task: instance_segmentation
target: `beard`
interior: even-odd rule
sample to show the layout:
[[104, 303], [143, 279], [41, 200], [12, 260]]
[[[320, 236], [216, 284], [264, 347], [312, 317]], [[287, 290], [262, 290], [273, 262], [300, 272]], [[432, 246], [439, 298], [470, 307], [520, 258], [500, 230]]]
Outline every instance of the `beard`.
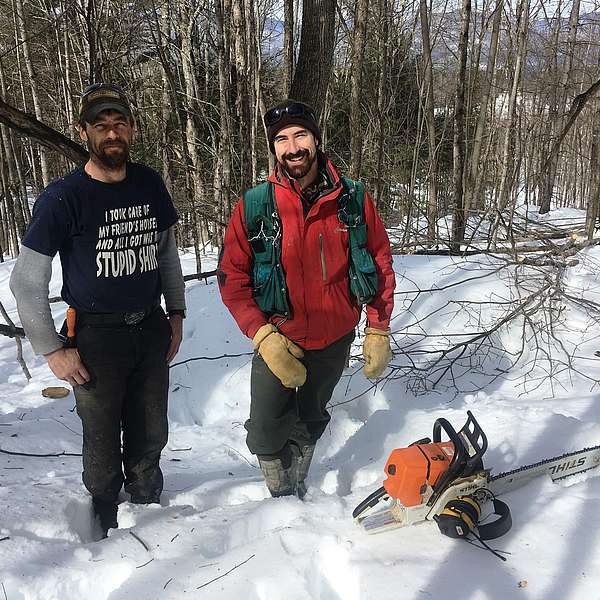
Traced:
[[[282, 164], [289, 176], [296, 180], [301, 179], [309, 173], [317, 157], [315, 152], [311, 157], [309, 150], [305, 149], [297, 152], [294, 154], [286, 154], [282, 156]], [[289, 161], [303, 157], [304, 157], [304, 161], [300, 163], [294, 163]]]
[[121, 138], [108, 142], [104, 142], [98, 146], [88, 141], [88, 148], [90, 155], [103, 165], [103, 167], [109, 170], [118, 170], [129, 160], [129, 145]]

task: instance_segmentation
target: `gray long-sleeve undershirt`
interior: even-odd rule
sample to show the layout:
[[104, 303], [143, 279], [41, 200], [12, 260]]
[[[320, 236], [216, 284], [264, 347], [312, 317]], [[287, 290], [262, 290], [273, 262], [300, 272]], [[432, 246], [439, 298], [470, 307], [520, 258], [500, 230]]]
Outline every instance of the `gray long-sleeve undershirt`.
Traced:
[[[36, 355], [47, 354], [61, 348], [62, 344], [56, 333], [48, 299], [49, 287], [52, 271], [52, 257], [42, 254], [23, 245], [10, 277], [10, 288], [17, 301], [17, 308], [21, 322]], [[158, 262], [161, 281], [161, 290], [165, 300], [167, 311], [178, 310], [185, 310], [185, 288], [173, 229], [172, 227], [158, 235]]]

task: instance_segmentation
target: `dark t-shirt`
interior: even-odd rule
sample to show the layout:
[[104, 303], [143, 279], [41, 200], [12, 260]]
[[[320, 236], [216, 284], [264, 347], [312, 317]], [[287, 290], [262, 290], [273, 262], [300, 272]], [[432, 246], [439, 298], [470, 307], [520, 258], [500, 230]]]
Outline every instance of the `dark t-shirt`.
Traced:
[[22, 241], [24, 246], [48, 256], [60, 253], [63, 275], [62, 297], [69, 305], [86, 312], [102, 313], [140, 310], [159, 301], [161, 291], [157, 248], [158, 234], [173, 225], [178, 219], [169, 194], [159, 173], [141, 164], [128, 163], [126, 180], [116, 183], [105, 183], [91, 178], [80, 168], [51, 183], [38, 198], [34, 206], [32, 220]]

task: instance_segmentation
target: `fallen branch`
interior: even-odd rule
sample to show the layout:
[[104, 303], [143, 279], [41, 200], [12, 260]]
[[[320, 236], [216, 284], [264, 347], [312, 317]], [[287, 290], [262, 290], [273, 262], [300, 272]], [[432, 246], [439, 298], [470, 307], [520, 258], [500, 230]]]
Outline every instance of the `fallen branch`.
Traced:
[[13, 456], [34, 457], [46, 458], [53, 457], [71, 456], [74, 457], [80, 457], [83, 455], [80, 453], [74, 453], [64, 452], [58, 453], [40, 454], [24, 453], [12, 451], [5, 450], [0, 447], [0, 453], [1, 453]]
[[150, 552], [150, 549], [146, 542], [135, 533], [134, 532], [130, 530], [129, 532], [131, 536], [139, 542], [144, 548], [147, 552]]
[[252, 555], [242, 562], [236, 565], [229, 570], [225, 573], [197, 587], [196, 589], [200, 589], [207, 586], [212, 583], [218, 580], [223, 578], [229, 574], [236, 569], [240, 567], [246, 563], [250, 560], [255, 557], [255, 554]]
[[39, 121], [35, 117], [16, 108], [8, 104], [0, 97], [0, 122], [19, 133], [20, 135], [34, 140], [45, 147], [58, 152], [75, 163], [80, 164], [88, 160], [89, 156], [88, 152], [80, 145], [58, 131]]
[[211, 271], [192, 274], [186, 275], [183, 277], [184, 281], [197, 280], [203, 279], [206, 281], [208, 277], [216, 276], [217, 272], [217, 269], [215, 269]]
[[210, 360], [208, 361], [218, 360], [226, 358], [234, 358], [246, 356], [249, 356], [253, 354], [252, 352], [245, 352], [247, 353], [235, 354], [226, 354], [218, 356], [212, 357], [204, 357], [206, 356], [198, 357], [194, 357], [186, 360], [171, 364], [169, 367], [170, 368], [191, 362], [199, 360]]
[[144, 567], [150, 563], [155, 559], [153, 558], [152, 558], [145, 563], [141, 565], [137, 566], [136, 565], [136, 569], [139, 569]]

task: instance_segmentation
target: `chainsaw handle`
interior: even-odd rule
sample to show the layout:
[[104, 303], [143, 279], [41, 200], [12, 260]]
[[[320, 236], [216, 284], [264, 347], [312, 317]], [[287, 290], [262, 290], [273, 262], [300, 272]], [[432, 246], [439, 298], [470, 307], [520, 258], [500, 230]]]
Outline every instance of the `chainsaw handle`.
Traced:
[[454, 446], [454, 453], [447, 470], [441, 474], [433, 488], [434, 494], [430, 500], [436, 499], [451, 481], [460, 476], [465, 467], [468, 457], [464, 444], [456, 431], [446, 418], [437, 418], [433, 427], [433, 440], [435, 444], [441, 442], [441, 431], [443, 428]]
[[448, 471], [453, 473], [456, 465], [458, 463], [464, 464], [468, 458], [464, 444], [454, 428], [446, 418], [437, 418], [433, 427], [433, 442], [437, 443], [441, 442], [441, 430], [443, 429], [448, 436], [450, 440], [454, 445], [454, 454], [449, 466]]

